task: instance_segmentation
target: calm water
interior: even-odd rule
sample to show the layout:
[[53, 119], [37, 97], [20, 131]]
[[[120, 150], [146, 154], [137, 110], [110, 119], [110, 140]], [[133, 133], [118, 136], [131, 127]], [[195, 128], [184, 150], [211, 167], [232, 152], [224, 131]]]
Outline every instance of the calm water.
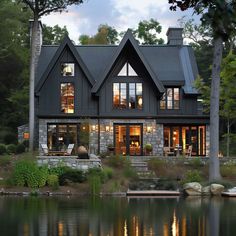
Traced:
[[36, 235], [45, 236], [63, 235], [96, 236], [145, 236], [149, 235], [172, 236], [232, 236], [236, 235], [236, 199], [222, 198], [196, 198], [176, 199], [154, 198], [139, 199], [117, 198], [105, 198], [91, 199], [83, 197], [74, 197], [70, 198], [64, 197], [57, 198], [49, 197], [10, 197], [0, 196], [0, 236], [6, 236], [10, 235], [31, 236]]

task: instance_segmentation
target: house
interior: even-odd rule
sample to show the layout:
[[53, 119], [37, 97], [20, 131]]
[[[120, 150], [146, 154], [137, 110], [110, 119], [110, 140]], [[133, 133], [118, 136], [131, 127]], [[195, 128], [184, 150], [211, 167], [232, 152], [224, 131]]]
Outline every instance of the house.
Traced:
[[114, 145], [116, 154], [127, 155], [145, 155], [144, 148], [146, 144], [152, 144], [153, 150], [152, 155], [163, 155], [163, 147], [169, 147], [182, 152], [186, 152], [189, 146], [192, 146], [192, 156], [207, 156], [209, 149], [209, 116], [203, 114], [202, 109], [198, 101], [199, 93], [194, 87], [194, 81], [198, 75], [198, 70], [193, 50], [190, 46], [183, 45], [182, 28], [169, 28], [167, 33], [168, 43], [164, 45], [139, 45], [133, 36], [130, 30], [127, 31], [119, 45], [101, 45], [75, 46], [67, 36], [59, 46], [42, 46], [39, 58], [35, 84], [36, 114], [38, 122], [38, 135], [39, 145], [47, 143], [50, 150], [59, 150], [70, 143], [74, 143], [76, 147], [84, 142], [86, 131], [88, 136], [88, 145], [90, 153], [101, 153], [107, 151], [108, 145]]

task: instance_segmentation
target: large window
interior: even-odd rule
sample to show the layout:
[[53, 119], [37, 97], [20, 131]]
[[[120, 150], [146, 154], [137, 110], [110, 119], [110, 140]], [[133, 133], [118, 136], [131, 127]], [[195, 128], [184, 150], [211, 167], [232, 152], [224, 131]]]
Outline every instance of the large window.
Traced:
[[169, 147], [173, 149], [177, 147], [182, 151], [180, 152], [186, 153], [190, 145], [192, 146], [192, 155], [195, 156], [199, 155], [200, 156], [205, 156], [206, 154], [206, 126], [204, 125], [189, 125], [187, 126], [164, 126], [164, 147]]
[[142, 93], [143, 93], [142, 83], [113, 83], [113, 107], [115, 108], [124, 109], [128, 108], [131, 109], [142, 109], [143, 103], [143, 97]]
[[166, 90], [161, 99], [160, 104], [160, 109], [179, 109], [180, 107], [180, 89], [178, 88], [166, 88]]
[[71, 83], [61, 83], [61, 112], [64, 113], [74, 113], [74, 85]]

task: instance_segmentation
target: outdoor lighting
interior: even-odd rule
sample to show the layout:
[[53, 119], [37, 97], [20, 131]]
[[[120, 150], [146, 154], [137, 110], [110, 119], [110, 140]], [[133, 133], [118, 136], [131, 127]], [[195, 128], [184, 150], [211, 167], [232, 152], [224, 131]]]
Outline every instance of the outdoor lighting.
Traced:
[[147, 126], [147, 133], [151, 133], [152, 129], [152, 127], [151, 126]]
[[96, 130], [96, 125], [92, 125], [92, 129], [91, 127], [92, 131], [94, 131]]
[[84, 130], [87, 128], [84, 126], [81, 128]]
[[105, 131], [108, 132], [110, 131], [110, 127], [109, 126], [105, 126]]

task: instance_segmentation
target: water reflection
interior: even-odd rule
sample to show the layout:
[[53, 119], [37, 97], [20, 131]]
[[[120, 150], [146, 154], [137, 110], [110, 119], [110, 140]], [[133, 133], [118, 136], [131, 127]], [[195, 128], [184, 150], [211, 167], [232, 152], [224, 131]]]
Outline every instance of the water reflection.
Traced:
[[43, 236], [52, 236], [56, 235], [61, 236], [68, 235], [72, 236], [76, 235], [81, 236], [190, 236], [218, 236], [222, 235], [227, 236], [236, 235], [236, 203], [235, 199], [216, 198], [200, 198], [174, 199], [160, 199], [156, 198], [150, 199], [105, 198], [92, 199], [84, 198], [32, 198], [10, 197], [0, 197], [0, 223], [1, 235], [18, 236], [32, 236], [36, 235]]

